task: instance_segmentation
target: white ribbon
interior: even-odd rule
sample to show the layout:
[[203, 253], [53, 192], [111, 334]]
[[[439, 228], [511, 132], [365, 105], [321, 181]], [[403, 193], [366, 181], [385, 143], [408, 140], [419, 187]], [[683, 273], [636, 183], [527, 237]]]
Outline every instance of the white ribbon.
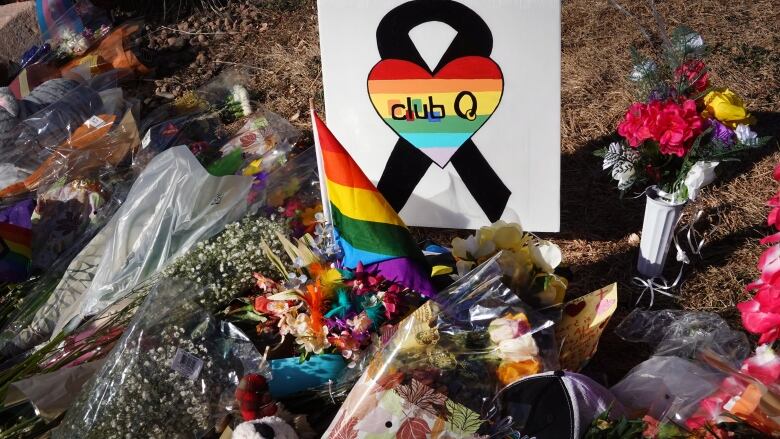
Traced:
[[[673, 299], [677, 299], [680, 297], [672, 293], [673, 290], [681, 285], [685, 267], [691, 263], [690, 254], [701, 258], [701, 252], [708, 238], [717, 228], [717, 226], [698, 237], [695, 228], [696, 223], [699, 222], [703, 215], [703, 210], [699, 210], [692, 218], [690, 222], [684, 226], [680, 227], [683, 217], [681, 217], [675, 225], [675, 230], [680, 226], [679, 232], [675, 233], [673, 237], [673, 241], [677, 252], [676, 258], [681, 264], [678, 274], [674, 281], [670, 283], [662, 276], [647, 278], [636, 276], [632, 278], [632, 284], [643, 289], [635, 303], [635, 307], [638, 307], [645, 293], [649, 292], [650, 300], [648, 309], [652, 309], [656, 293], [664, 295]], [[687, 244], [688, 251], [684, 250], [677, 236], [683, 233], [685, 234], [685, 240], [684, 244]]]

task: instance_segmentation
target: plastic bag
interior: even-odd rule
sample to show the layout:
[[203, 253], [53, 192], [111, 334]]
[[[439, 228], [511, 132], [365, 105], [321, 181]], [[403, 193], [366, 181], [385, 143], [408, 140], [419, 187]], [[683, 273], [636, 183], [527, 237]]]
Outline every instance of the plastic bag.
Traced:
[[251, 178], [238, 176], [216, 177], [209, 175], [185, 146], [179, 146], [162, 153], [153, 160], [136, 180], [124, 204], [101, 233], [106, 241], [101, 259], [89, 288], [81, 297], [75, 298], [70, 311], [59, 318], [55, 331], [59, 332], [71, 318], [95, 314], [125, 294], [136, 285], [191, 248], [194, 244], [215, 234], [224, 228], [225, 224], [235, 221], [245, 213], [247, 208], [246, 197], [251, 185]]
[[261, 109], [251, 115], [240, 130], [220, 148], [223, 165], [219, 173], [211, 169], [209, 170], [216, 175], [238, 173], [245, 175], [254, 175], [264, 172], [268, 172], [285, 158], [301, 135], [300, 131], [291, 125], [287, 120], [272, 112]]
[[653, 356], [631, 370], [623, 379], [610, 389], [629, 412], [638, 417], [648, 414], [656, 419], [666, 419], [685, 420], [695, 411], [699, 401], [717, 389], [725, 374], [719, 372], [685, 359], [674, 356]]
[[[100, 240], [93, 239], [114, 214], [123, 202], [132, 183], [132, 176], [123, 170], [110, 169], [114, 171], [89, 180], [75, 180], [64, 184], [58, 183], [43, 190], [38, 213], [31, 213], [35, 217], [35, 223], [29, 218], [33, 234], [31, 238], [32, 254], [41, 264], [45, 261], [51, 261], [48, 266], [41, 267], [43, 274], [22, 284], [12, 293], [21, 294], [12, 310], [6, 310], [0, 321], [0, 327], [4, 329], [0, 336], [0, 356], [7, 356], [26, 350], [48, 338], [56, 321], [56, 310], [72, 303], [71, 297], [83, 292], [99, 259], [86, 257], [85, 254], [103, 254], [93, 245]], [[101, 194], [103, 198], [99, 201], [90, 196], [80, 208], [78, 199], [93, 190]], [[79, 218], [68, 216], [68, 212], [82, 212]], [[92, 211], [86, 212], [87, 207], [97, 207]], [[78, 262], [74, 259], [77, 254], [81, 257]], [[50, 196], [59, 198], [50, 200]]]
[[221, 106], [225, 104], [233, 93], [235, 87], [248, 83], [249, 77], [246, 72], [234, 70], [226, 70], [203, 86], [171, 102], [157, 108], [143, 118], [141, 131], [146, 133], [149, 128], [162, 122], [183, 116], [215, 111], [219, 111]]
[[136, 151], [140, 143], [135, 121], [131, 111], [126, 111], [121, 117], [111, 114], [102, 114], [93, 116], [73, 133], [69, 139], [53, 148], [47, 158], [22, 180], [0, 189], [0, 197], [18, 196], [37, 189], [42, 185], [53, 184], [60, 180], [73, 180], [92, 177], [96, 174], [111, 170], [130, 158]]
[[68, 412], [60, 428], [53, 432], [53, 438], [108, 438], [141, 437], [156, 438], [185, 437], [200, 438], [235, 407], [234, 395], [242, 376], [248, 373], [262, 372], [259, 368], [264, 364], [260, 355], [243, 333], [231, 324], [219, 321], [196, 305], [197, 286], [182, 281], [162, 281], [148, 297], [100, 371], [83, 390], [77, 402]]
[[[104, 77], [96, 78], [89, 84], [80, 85], [72, 89], [60, 99], [23, 120], [0, 140], [0, 149], [2, 160], [6, 167], [10, 165], [16, 170], [18, 179], [27, 177], [48, 160], [57, 160], [51, 156], [61, 150], [78, 149], [74, 142], [89, 143], [112, 128], [114, 119], [121, 119], [128, 108], [112, 89], [116, 88], [115, 78], [111, 75]], [[9, 180], [2, 181], [4, 187], [8, 186]]]
[[87, 49], [89, 44], [100, 37], [100, 32], [106, 32], [110, 25], [110, 21], [104, 11], [96, 7], [89, 0], [38, 0], [37, 5], [38, 9], [38, 23], [42, 38], [65, 46], [77, 55]]
[[661, 356], [676, 356], [689, 359], [697, 359], [700, 353], [706, 350], [712, 351], [725, 359], [733, 366], [738, 368], [750, 354], [750, 345], [745, 334], [731, 329], [721, 317], [713, 313], [694, 311], [668, 310], [649, 311], [636, 308], [615, 329], [616, 335], [630, 342], [642, 342], [657, 346], [654, 355]]
[[59, 70], [63, 76], [69, 76], [78, 75], [84, 78], [89, 78], [111, 70], [118, 70], [123, 78], [130, 76], [142, 76], [150, 73], [150, 69], [140, 61], [132, 49], [130, 40], [141, 28], [139, 22], [129, 22], [121, 25], [111, 31], [107, 36], [103, 37], [97, 45], [89, 50], [82, 56], [71, 60]]
[[206, 166], [219, 156], [218, 146], [223, 140], [224, 126], [216, 113], [205, 112], [186, 115], [163, 121], [149, 127], [144, 134], [139, 152], [133, 159], [133, 167], [141, 170], [158, 154], [174, 146], [187, 145], [199, 161]]
[[428, 302], [399, 324], [394, 335], [374, 358], [349, 395], [324, 437], [366, 437], [371, 433], [402, 433], [412, 431], [436, 431], [454, 438], [471, 437], [476, 434], [489, 434], [495, 426], [483, 417], [490, 408], [485, 406], [501, 388], [526, 376], [557, 368], [557, 355], [551, 321], [538, 319], [501, 281], [502, 273], [496, 256], [467, 275], [432, 301]]

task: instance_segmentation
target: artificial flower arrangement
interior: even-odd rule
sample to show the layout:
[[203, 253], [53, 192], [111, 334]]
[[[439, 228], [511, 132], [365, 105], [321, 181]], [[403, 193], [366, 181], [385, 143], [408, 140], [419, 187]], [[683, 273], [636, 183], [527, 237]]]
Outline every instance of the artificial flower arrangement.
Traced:
[[521, 301], [503, 281], [503, 273], [496, 257], [490, 259], [418, 309], [394, 328], [391, 338], [373, 355], [372, 361], [354, 387], [323, 437], [328, 438], [369, 438], [381, 433], [383, 437], [434, 437], [467, 438], [500, 433], [509, 425], [491, 417], [489, 403], [500, 389], [524, 377], [557, 368], [557, 355], [551, 321], [541, 317]]
[[500, 253], [498, 262], [504, 272], [506, 284], [515, 290], [526, 303], [538, 308], [562, 304], [568, 284], [567, 279], [555, 272], [562, 260], [562, 254], [558, 246], [524, 231], [519, 224], [499, 221], [491, 225], [480, 228], [475, 234], [465, 239], [455, 238], [452, 242], [452, 253], [455, 258], [458, 275], [462, 276], [481, 263]]
[[603, 170], [610, 170], [622, 193], [635, 186], [644, 187], [655, 185], [664, 192], [669, 201], [695, 200], [701, 188], [715, 180], [715, 166], [743, 151], [765, 145], [769, 139], [760, 137], [750, 128], [756, 121], [747, 109], [741, 97], [727, 88], [716, 88], [710, 82], [709, 70], [703, 59], [706, 49], [702, 36], [686, 27], [679, 27], [668, 37], [664, 37], [663, 56], [658, 60], [646, 58], [633, 50], [634, 66], [630, 79], [637, 87], [638, 100], [631, 104], [617, 128], [621, 139], [596, 152], [603, 160]]
[[[269, 341], [285, 355], [299, 356], [302, 362], [314, 355], [333, 353], [342, 356], [351, 367], [362, 361], [362, 357], [384, 326], [397, 322], [422, 303], [420, 295], [376, 272], [368, 271], [361, 265], [354, 270], [337, 266], [337, 248], [327, 245], [329, 230], [320, 212], [314, 236], [306, 234], [294, 243], [281, 235], [276, 236], [284, 248], [288, 258], [280, 258], [263, 243], [274, 270], [256, 271], [253, 275], [256, 281], [256, 287], [251, 294], [237, 299], [223, 313], [228, 319], [238, 323], [250, 322], [256, 326], [256, 336]], [[287, 340], [293, 341], [290, 347], [284, 345]]]

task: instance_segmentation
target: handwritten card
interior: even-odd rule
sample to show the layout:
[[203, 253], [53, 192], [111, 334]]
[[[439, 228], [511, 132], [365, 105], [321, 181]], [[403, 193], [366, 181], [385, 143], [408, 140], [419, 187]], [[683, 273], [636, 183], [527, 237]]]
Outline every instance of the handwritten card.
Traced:
[[609, 320], [617, 308], [618, 298], [616, 283], [564, 304], [561, 322], [556, 327], [556, 339], [561, 350], [560, 355], [561, 369], [579, 371], [596, 352], [599, 340]]

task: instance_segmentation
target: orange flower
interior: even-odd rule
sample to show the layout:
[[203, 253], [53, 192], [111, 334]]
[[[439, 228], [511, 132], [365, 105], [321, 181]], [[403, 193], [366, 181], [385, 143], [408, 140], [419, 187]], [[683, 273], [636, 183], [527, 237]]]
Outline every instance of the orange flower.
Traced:
[[540, 364], [537, 360], [533, 359], [516, 362], [502, 362], [497, 369], [497, 375], [502, 384], [508, 385], [525, 377], [539, 373], [541, 369]]
[[319, 280], [317, 280], [314, 286], [310, 284], [306, 285], [307, 292], [304, 294], [303, 299], [309, 309], [311, 325], [311, 329], [318, 335], [322, 332], [324, 324], [323, 313], [322, 313], [324, 302], [323, 292]]

